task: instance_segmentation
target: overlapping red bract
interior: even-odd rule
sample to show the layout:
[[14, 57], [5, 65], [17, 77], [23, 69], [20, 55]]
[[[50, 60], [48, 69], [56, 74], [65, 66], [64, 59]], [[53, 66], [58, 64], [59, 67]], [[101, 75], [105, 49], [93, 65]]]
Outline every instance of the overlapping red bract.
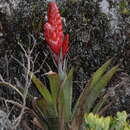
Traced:
[[69, 46], [68, 43], [69, 45], [69, 36], [67, 33], [64, 37], [62, 26], [62, 22], [59, 10], [57, 6], [56, 2], [49, 2], [48, 5], [48, 21], [44, 26], [44, 33], [45, 39], [50, 47], [57, 57], [59, 56], [61, 48], [62, 48], [62, 53], [63, 59], [66, 54], [68, 50]]

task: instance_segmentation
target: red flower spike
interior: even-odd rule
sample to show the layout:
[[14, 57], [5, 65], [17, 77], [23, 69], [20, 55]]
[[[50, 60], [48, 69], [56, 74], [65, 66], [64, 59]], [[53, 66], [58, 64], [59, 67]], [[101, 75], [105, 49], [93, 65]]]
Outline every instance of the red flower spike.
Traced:
[[[62, 27], [62, 22], [58, 7], [57, 8], [56, 2], [49, 2], [48, 7], [48, 21], [44, 26], [44, 33], [45, 39], [53, 52], [56, 56], [57, 57], [59, 57], [60, 51], [62, 47], [62, 53], [63, 59], [67, 52], [69, 47], [69, 37], [68, 33], [64, 38]], [[57, 59], [59, 58], [54, 58]]]
[[68, 51], [69, 47], [69, 34], [66, 34], [66, 35], [62, 44], [62, 52], [63, 58]]

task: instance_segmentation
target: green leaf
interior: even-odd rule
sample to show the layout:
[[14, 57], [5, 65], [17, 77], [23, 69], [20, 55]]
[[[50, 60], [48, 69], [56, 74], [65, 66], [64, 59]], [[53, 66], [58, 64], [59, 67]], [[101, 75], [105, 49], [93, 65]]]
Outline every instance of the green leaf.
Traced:
[[118, 68], [118, 66], [113, 67], [107, 74], [103, 75], [107, 68], [110, 64], [111, 63], [111, 59], [105, 63], [102, 67], [97, 70], [90, 81], [86, 85], [77, 102], [74, 108], [72, 117], [73, 119], [72, 124], [74, 125], [78, 125], [76, 124], [80, 125], [80, 123], [78, 124], [79, 121], [82, 120], [85, 110], [87, 112], [89, 112], [92, 107], [93, 104], [95, 100], [96, 100], [102, 89], [103, 88], [104, 88]]
[[57, 73], [51, 72], [53, 73], [48, 73], [47, 75], [49, 80], [51, 91], [52, 98], [54, 106], [55, 104], [56, 106], [56, 101], [58, 92], [60, 85], [60, 81], [59, 77]]
[[72, 105], [72, 82], [74, 69], [73, 67], [69, 72], [62, 84], [61, 87], [62, 88], [63, 88], [64, 102], [64, 107], [65, 115], [64, 113], [65, 119], [65, 121], [69, 121], [72, 113], [71, 111]]
[[40, 93], [48, 103], [52, 103], [52, 99], [51, 95], [49, 91], [46, 87], [34, 74], [30, 72], [30, 74], [28, 75], [30, 75], [33, 82]]
[[47, 119], [52, 118], [56, 118], [56, 116], [57, 116], [55, 111], [54, 106], [53, 104], [48, 104], [44, 98], [40, 98], [36, 100], [36, 103], [40, 110], [42, 114], [43, 113], [44, 114], [43, 118], [45, 115], [46, 119], [49, 118]]
[[55, 111], [54, 106], [53, 104], [47, 104], [46, 100], [43, 99], [43, 98], [39, 98], [41, 99], [36, 100], [36, 109], [39, 116], [37, 117], [40, 117], [40, 121], [42, 124], [46, 124], [48, 126], [48, 130], [57, 130], [58, 129], [58, 125], [59, 119]]
[[93, 89], [94, 85], [96, 84], [98, 80], [100, 80], [101, 77], [104, 73], [110, 64], [111, 64], [112, 60], [111, 58], [110, 60], [109, 60], [104, 64], [96, 71], [92, 77], [92, 78], [89, 82], [85, 87], [78, 100], [74, 108], [73, 114], [73, 118], [74, 116], [77, 112], [78, 110], [76, 109], [80, 109], [81, 106], [82, 108], [85, 101], [85, 97], [86, 99], [87, 97], [92, 89]]
[[94, 87], [94, 86], [104, 73], [110, 64], [111, 64], [112, 60], [111, 58], [110, 60], [109, 60], [96, 71], [92, 77], [92, 80], [90, 86], [93, 87]]
[[103, 96], [105, 97], [101, 97], [101, 98], [92, 111], [94, 114], [98, 113], [101, 109], [102, 107], [106, 102], [108, 98], [108, 95]]
[[102, 76], [102, 78], [96, 83], [91, 91], [90, 91], [88, 96], [87, 97], [86, 101], [85, 110], [86, 112], [90, 112], [90, 108], [91, 109], [93, 104], [97, 98], [101, 91], [107, 84], [118, 69], [120, 67], [118, 65], [112, 68], [112, 69]]
[[34, 110], [36, 114], [36, 116], [43, 128], [45, 127], [49, 127], [49, 124], [47, 118], [48, 114], [47, 109], [47, 103], [45, 99], [43, 98], [37, 98], [39, 99], [35, 99], [32, 101], [32, 105]]

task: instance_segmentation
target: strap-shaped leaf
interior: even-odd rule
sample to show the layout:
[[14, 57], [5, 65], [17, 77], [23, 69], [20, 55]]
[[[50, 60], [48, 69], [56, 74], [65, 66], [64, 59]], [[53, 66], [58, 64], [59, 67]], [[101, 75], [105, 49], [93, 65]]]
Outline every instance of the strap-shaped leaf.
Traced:
[[49, 125], [47, 118], [47, 113], [48, 115], [47, 108], [47, 103], [45, 99], [44, 98], [41, 98], [37, 99], [33, 99], [32, 101], [32, 105], [34, 110], [36, 114], [36, 116], [43, 128], [46, 127], [50, 126]]
[[46, 119], [49, 118], [47, 119], [52, 118], [56, 118], [56, 116], [57, 116], [55, 111], [54, 106], [53, 104], [48, 104], [44, 98], [39, 98], [41, 99], [37, 99], [36, 102], [36, 103], [40, 110], [44, 115], [46, 118]]
[[45, 100], [42, 98], [41, 98], [37, 100], [36, 103], [36, 109], [38, 112], [40, 118], [41, 116], [40, 120], [41, 118], [41, 122], [43, 122], [42, 125], [44, 123], [45, 125], [45, 122], [48, 127], [48, 130], [58, 130], [58, 125], [59, 119], [55, 111], [54, 106], [53, 104], [47, 104]]
[[[73, 114], [72, 118], [73, 118], [72, 124], [73, 126], [75, 125], [79, 125], [80, 127], [80, 120], [82, 120], [84, 114], [83, 114], [85, 109], [86, 112], [89, 112], [94, 102], [97, 98], [99, 94], [101, 91], [101, 89], [105, 87], [112, 77], [117, 70], [118, 68], [118, 66], [113, 67], [111, 70], [104, 75], [102, 74], [106, 71], [105, 69], [107, 68], [110, 61], [107, 62], [107, 63], [102, 66], [106, 65], [104, 66], [107, 66], [102, 68], [105, 68], [101, 71], [99, 71], [102, 67], [98, 69], [96, 73], [99, 74], [97, 75], [99, 76], [95, 76], [97, 74], [95, 74], [89, 82], [85, 87], [78, 100], [74, 108]], [[98, 71], [100, 74], [97, 73]], [[95, 80], [94, 77], [96, 78]], [[93, 82], [95, 83], [92, 83]]]
[[53, 72], [54, 73], [48, 73], [49, 82], [50, 84], [51, 92], [53, 103], [55, 107], [55, 111], [57, 114], [57, 100], [56, 102], [57, 98], [58, 94], [57, 96], [59, 90], [60, 84], [60, 80], [58, 74]]
[[104, 64], [96, 71], [92, 77], [91, 85], [89, 86], [94, 87], [94, 84], [96, 84], [98, 80], [99, 80], [106, 70], [111, 63], [112, 61], [112, 59], [109, 60]]
[[85, 109], [86, 112], [90, 112], [90, 108], [91, 109], [93, 104], [97, 98], [101, 91], [107, 84], [111, 79], [112, 77], [118, 69], [119, 67], [119, 65], [116, 66], [112, 68], [112, 69], [102, 76], [102, 78], [98, 81], [97, 82], [94, 86], [90, 93], [89, 94], [86, 98]]
[[69, 121], [72, 113], [71, 111], [72, 107], [72, 82], [73, 76], [74, 68], [71, 68], [71, 69], [63, 82], [61, 86], [61, 88], [63, 88], [64, 102], [64, 107], [65, 115], [64, 113], [65, 121]]
[[49, 91], [46, 87], [34, 74], [30, 72], [30, 74], [29, 74], [31, 77], [33, 82], [40, 93], [48, 103], [52, 103], [52, 99], [51, 95]]
[[99, 80], [106, 70], [110, 64], [112, 60], [111, 58], [110, 60], [109, 60], [96, 71], [89, 82], [88, 81], [88, 85], [87, 83], [86, 85], [77, 102], [74, 108], [73, 113], [73, 118], [74, 116], [77, 112], [79, 110], [76, 110], [81, 108], [79, 107], [83, 107], [83, 105], [85, 101], [85, 100], [91, 91], [94, 86], [94, 84], [96, 84], [98, 80]]
[[92, 113], [96, 114], [97, 113], [101, 110], [102, 107], [106, 102], [108, 98], [108, 95], [107, 94], [102, 97], [101, 98], [92, 111]]

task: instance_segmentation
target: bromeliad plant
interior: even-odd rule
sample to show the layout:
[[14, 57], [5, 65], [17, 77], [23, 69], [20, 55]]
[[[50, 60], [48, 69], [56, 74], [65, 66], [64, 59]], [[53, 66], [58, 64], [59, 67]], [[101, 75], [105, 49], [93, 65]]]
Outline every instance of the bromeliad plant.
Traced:
[[[57, 65], [58, 73], [49, 71], [47, 74], [49, 80], [50, 90], [32, 73], [34, 72], [27, 71], [27, 75], [29, 74], [33, 82], [40, 93], [41, 94], [41, 98], [35, 98], [34, 100], [34, 97], [28, 93], [27, 99], [33, 101], [33, 112], [34, 112], [37, 119], [36, 121], [35, 119], [36, 124], [45, 130], [78, 130], [83, 129], [84, 121], [84, 113], [90, 113], [88, 112], [92, 111], [95, 113], [99, 111], [104, 103], [106, 99], [107, 98], [103, 98], [95, 107], [94, 104], [97, 98], [101, 95], [102, 95], [102, 91], [101, 91], [107, 84], [118, 69], [119, 65], [115, 66], [108, 71], [106, 72], [107, 68], [108, 68], [112, 61], [112, 59], [109, 60], [101, 67], [94, 73], [92, 77], [88, 83], [84, 88], [73, 108], [72, 109], [73, 91], [73, 76], [74, 70], [73, 66], [70, 70], [67, 70], [67, 66], [66, 61], [67, 57], [67, 53], [69, 49], [69, 36], [68, 34], [64, 36], [62, 28], [62, 22], [59, 10], [56, 3], [54, 2], [49, 2], [48, 7], [48, 22], [44, 24], [44, 33], [45, 39], [49, 46], [51, 51], [54, 58], [55, 64]], [[22, 96], [23, 91], [20, 87], [19, 90], [15, 88]], [[1, 83], [0, 85], [4, 85], [9, 86], [8, 84], [3, 84]], [[28, 80], [28, 75], [27, 78]], [[27, 85], [28, 87], [28, 82]]]
[[37, 99], [35, 101], [34, 109], [38, 116], [37, 115], [38, 120], [42, 127], [46, 130], [81, 130], [84, 123], [84, 113], [89, 113], [89, 112], [94, 110], [95, 112], [100, 110], [100, 109], [103, 104], [102, 100], [94, 109], [94, 104], [96, 99], [101, 95], [101, 91], [107, 84], [118, 69], [118, 65], [113, 67], [107, 73], [106, 71], [109, 66], [111, 63], [112, 59], [108, 60], [103, 66], [96, 71], [89, 82], [84, 88], [77, 101], [73, 108], [72, 109], [73, 82], [73, 78], [74, 68], [72, 67], [67, 74], [66, 57], [69, 47], [69, 36], [68, 34], [64, 36], [62, 28], [62, 22], [58, 7], [56, 3], [54, 2], [49, 2], [48, 7], [48, 22], [44, 24], [44, 33], [45, 39], [49, 46], [51, 51], [54, 58], [54, 60], [57, 65], [58, 73], [52, 72], [47, 73], [50, 85], [50, 92], [47, 88], [33, 73], [29, 73], [32, 75], [32, 80], [36, 87], [39, 91], [42, 97], [43, 98]]

